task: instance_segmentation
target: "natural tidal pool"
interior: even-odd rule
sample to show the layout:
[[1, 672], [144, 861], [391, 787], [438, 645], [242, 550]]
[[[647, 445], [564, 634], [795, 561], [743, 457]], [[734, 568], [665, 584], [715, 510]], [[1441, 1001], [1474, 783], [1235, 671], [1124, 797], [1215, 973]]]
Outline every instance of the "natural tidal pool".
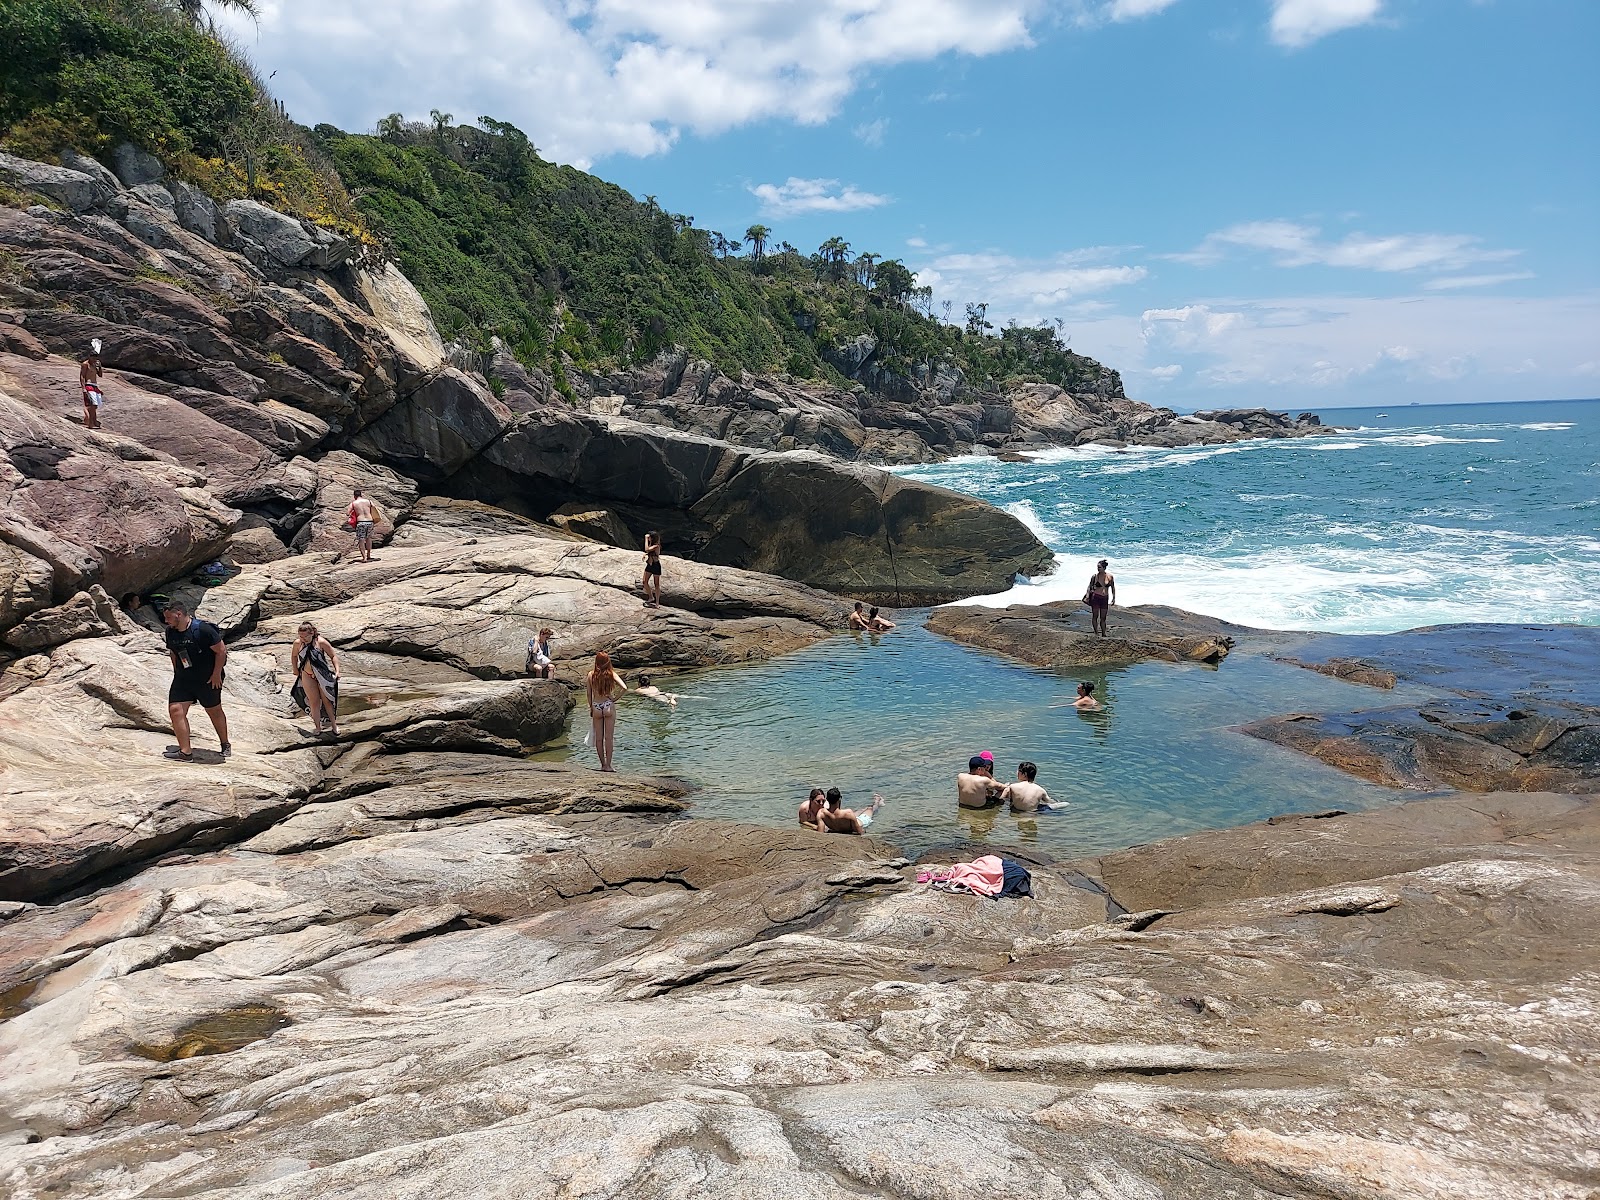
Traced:
[[[1035, 846], [1056, 856], [1090, 854], [1201, 829], [1229, 827], [1283, 813], [1373, 806], [1409, 796], [1363, 782], [1302, 755], [1235, 733], [1228, 727], [1276, 714], [1375, 707], [1401, 701], [1411, 693], [1375, 691], [1237, 650], [1217, 668], [1194, 664], [1146, 663], [1067, 676], [1041, 671], [950, 642], [921, 628], [924, 612], [902, 611], [897, 629], [883, 636], [846, 635], [770, 662], [656, 678], [658, 685], [685, 695], [675, 709], [630, 695], [619, 707], [615, 761], [619, 771], [679, 775], [703, 788], [692, 797], [695, 815], [788, 825], [811, 786], [839, 786], [848, 804], [865, 806], [875, 790], [887, 800], [871, 831], [911, 852], [963, 840]], [[1008, 809], [957, 810], [953, 777], [969, 757], [987, 748], [995, 754], [997, 779], [1009, 781], [1021, 759], [1037, 763], [1041, 785], [1073, 806], [1066, 812], [1012, 815]], [[589, 719], [580, 699], [567, 749], [550, 755], [594, 764], [593, 751], [582, 745]], [[1079, 679], [1093, 680], [1106, 708], [1089, 714], [1068, 707]]]

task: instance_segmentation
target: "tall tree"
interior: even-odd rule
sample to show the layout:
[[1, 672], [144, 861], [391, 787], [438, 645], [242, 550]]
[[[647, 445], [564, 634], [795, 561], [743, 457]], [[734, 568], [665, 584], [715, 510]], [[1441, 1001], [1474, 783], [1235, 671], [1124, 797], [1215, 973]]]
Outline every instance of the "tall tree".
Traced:
[[441, 152], [446, 152], [446, 131], [452, 126], [454, 119], [453, 114], [432, 109], [430, 113], [436, 145]]
[[752, 246], [754, 262], [758, 265], [762, 262], [766, 244], [772, 230], [761, 224], [753, 224], [745, 230], [744, 241]]
[[[207, 11], [206, 0], [170, 0], [174, 7], [179, 14], [197, 28], [215, 31], [214, 19]], [[210, 0], [215, 7], [231, 9], [248, 16], [254, 20], [259, 17], [256, 0]]]
[[819, 247], [817, 257], [829, 275], [837, 280], [842, 280], [850, 248], [849, 243], [836, 236], [829, 239]]
[[855, 259], [855, 264], [858, 282], [863, 286], [869, 288], [873, 285], [874, 275], [874, 265], [881, 256], [870, 252], [864, 252]]

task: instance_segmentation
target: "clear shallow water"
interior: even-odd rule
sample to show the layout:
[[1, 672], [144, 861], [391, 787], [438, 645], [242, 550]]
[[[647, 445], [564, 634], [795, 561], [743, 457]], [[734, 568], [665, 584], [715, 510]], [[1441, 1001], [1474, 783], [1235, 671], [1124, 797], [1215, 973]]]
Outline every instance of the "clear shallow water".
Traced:
[[[1299, 709], [1341, 709], [1389, 702], [1396, 693], [1379, 693], [1250, 654], [1234, 654], [1218, 668], [1157, 662], [1070, 677], [1039, 671], [949, 642], [921, 628], [922, 613], [907, 612], [896, 630], [877, 639], [852, 634], [765, 664], [678, 676], [666, 687], [687, 694], [676, 709], [629, 696], [619, 708], [615, 761], [619, 770], [678, 774], [704, 786], [692, 799], [698, 815], [789, 825], [811, 786], [840, 786], [849, 804], [866, 805], [875, 790], [887, 799], [872, 831], [912, 852], [970, 837], [999, 845], [1033, 843], [1059, 856], [1092, 853], [1199, 829], [1231, 826], [1284, 812], [1369, 806], [1394, 796], [1304, 757], [1232, 731], [1227, 726]], [[1041, 785], [1073, 806], [1068, 812], [1015, 817], [1005, 810], [957, 811], [953, 777], [971, 755], [992, 749], [999, 779], [1010, 780], [1020, 759], [1037, 763]], [[1107, 707], [1100, 714], [1047, 706], [1071, 702], [1077, 678], [1093, 679]], [[573, 758], [594, 764], [593, 752], [580, 745], [588, 717], [581, 707], [573, 722]]]
[[[699, 784], [696, 813], [786, 825], [811, 786], [839, 785], [852, 805], [865, 805], [876, 790], [889, 800], [873, 831], [911, 852], [968, 839], [1000, 846], [1032, 844], [1057, 856], [1083, 855], [1200, 829], [1233, 826], [1285, 812], [1364, 807], [1404, 797], [1227, 728], [1274, 714], [1378, 707], [1417, 697], [1413, 691], [1378, 692], [1238, 651], [1218, 667], [1150, 663], [1090, 675], [1108, 711], [1085, 716], [1068, 707], [1076, 679], [1030, 669], [939, 639], [920, 628], [924, 613], [903, 612], [897, 630], [879, 639], [850, 635], [768, 664], [677, 677], [664, 685], [689, 695], [675, 711], [631, 697], [620, 707], [616, 760], [620, 770], [678, 774]], [[969, 457], [902, 473], [989, 499], [1025, 519], [1058, 554], [1059, 572], [987, 602], [1041, 602], [1079, 596], [1098, 556], [1112, 558], [1122, 603], [1165, 603], [1260, 627], [1372, 634], [1447, 622], [1525, 621], [1600, 624], [1600, 401], [1330, 411], [1324, 421], [1360, 428], [1320, 438], [1186, 449], [1060, 450], [1023, 465]], [[1023, 758], [1039, 764], [1039, 783], [1074, 806], [1069, 812], [1028, 816], [957, 810], [952, 777], [970, 755], [992, 749], [1003, 780]], [[582, 711], [574, 720], [573, 757], [593, 764]]]
[[1402, 407], [1391, 410], [1328, 410], [1324, 422], [1358, 428], [1321, 437], [1181, 449], [1084, 447], [1047, 452], [1031, 464], [965, 457], [900, 473], [988, 499], [1023, 519], [1058, 554], [1057, 572], [983, 603], [1041, 602], [1079, 597], [1098, 557], [1110, 558], [1123, 604], [1163, 603], [1265, 628], [1379, 632], [1450, 622], [1517, 621], [1600, 624], [1600, 400], [1537, 404]]

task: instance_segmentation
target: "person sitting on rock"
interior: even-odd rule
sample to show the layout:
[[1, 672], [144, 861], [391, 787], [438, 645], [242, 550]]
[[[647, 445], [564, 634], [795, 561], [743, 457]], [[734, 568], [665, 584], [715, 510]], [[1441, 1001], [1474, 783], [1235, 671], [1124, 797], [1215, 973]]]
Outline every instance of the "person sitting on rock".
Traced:
[[969, 808], [985, 808], [1000, 794], [1001, 786], [993, 779], [993, 762], [974, 755], [969, 761], [968, 770], [957, 774], [956, 779], [959, 806]]
[[860, 601], [855, 601], [853, 610], [848, 619], [848, 630], [853, 631], [864, 631], [869, 628], [868, 619], [864, 611], [864, 604]]
[[637, 695], [643, 696], [659, 703], [675, 707], [680, 697], [675, 693], [665, 692], [652, 684], [648, 675], [640, 674], [635, 691]]
[[646, 534], [644, 544], [644, 568], [641, 586], [645, 607], [659, 607], [662, 568], [661, 559], [662, 540], [659, 531], [651, 531]]
[[815, 828], [817, 825], [819, 812], [826, 808], [826, 794], [823, 788], [813, 787], [810, 792], [807, 800], [799, 806], [797, 816], [798, 822], [803, 826]]
[[872, 632], [885, 632], [895, 628], [895, 623], [879, 615], [879, 608], [875, 606], [870, 609], [867, 621], [867, 628]]
[[168, 600], [163, 610], [163, 621], [166, 626], [165, 640], [175, 674], [169, 689], [169, 715], [178, 745], [165, 751], [165, 756], [185, 762], [194, 762], [189, 714], [192, 703], [200, 703], [210, 719], [219, 739], [222, 757], [226, 758], [232, 753], [221, 693], [228, 650], [220, 631], [215, 625], [193, 618], [183, 603]]
[[1058, 807], [1065, 807], [1064, 803], [1053, 802], [1046, 789], [1036, 784], [1037, 767], [1033, 762], [1025, 761], [1019, 764], [1017, 770], [1017, 781], [1007, 785], [1001, 790], [1000, 796], [1003, 801], [1009, 801], [1013, 811], [1018, 812], [1048, 811]]
[[553, 671], [553, 661], [551, 656], [550, 643], [553, 636], [553, 629], [546, 627], [540, 630], [537, 638], [529, 641], [525, 661], [525, 673], [535, 678], [551, 679]]
[[854, 810], [842, 807], [842, 792], [835, 786], [826, 792], [826, 806], [819, 810], [816, 821], [817, 831], [861, 835], [883, 803], [882, 797], [874, 794], [870, 809], [860, 813]]

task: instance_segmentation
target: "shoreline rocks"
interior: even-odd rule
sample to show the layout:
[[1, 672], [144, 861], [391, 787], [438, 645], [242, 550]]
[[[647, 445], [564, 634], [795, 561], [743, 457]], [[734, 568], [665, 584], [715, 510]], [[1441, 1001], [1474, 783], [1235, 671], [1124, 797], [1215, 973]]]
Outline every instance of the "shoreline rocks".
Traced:
[[947, 606], [935, 609], [925, 623], [930, 632], [1045, 669], [1060, 670], [1151, 660], [1188, 661], [1216, 664], [1224, 660], [1235, 643], [1234, 634], [1270, 634], [1165, 606], [1140, 606], [1115, 608], [1115, 622], [1105, 638], [1092, 633], [1090, 611], [1080, 602], [1064, 601], [1037, 606], [1013, 605], [1003, 608], [976, 606]]

